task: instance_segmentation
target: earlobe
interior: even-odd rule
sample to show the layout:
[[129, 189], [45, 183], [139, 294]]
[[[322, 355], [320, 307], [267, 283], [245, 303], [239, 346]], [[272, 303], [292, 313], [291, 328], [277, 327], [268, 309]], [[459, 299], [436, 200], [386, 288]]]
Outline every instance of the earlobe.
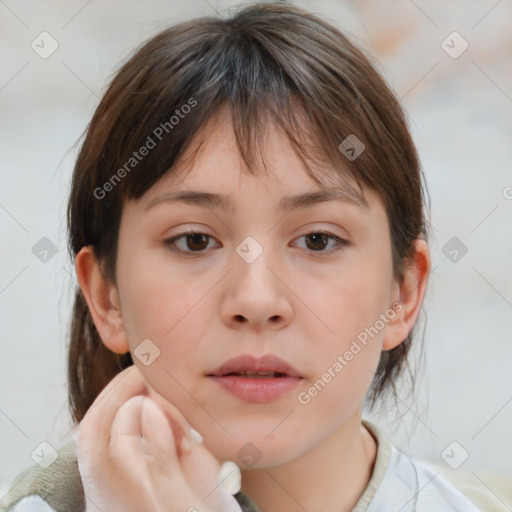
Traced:
[[82, 247], [76, 257], [75, 264], [77, 277], [95, 325], [104, 344], [115, 353], [123, 354], [129, 351], [129, 340], [124, 326], [117, 289], [112, 283], [104, 278], [98, 263], [92, 246]]
[[390, 350], [394, 348], [404, 341], [414, 326], [420, 310], [425, 294], [428, 277], [431, 265], [429, 249], [425, 240], [419, 239], [414, 241], [415, 248], [415, 252], [412, 259], [408, 263], [402, 283], [397, 284], [397, 288], [395, 300], [399, 306], [393, 307], [395, 315], [386, 326], [386, 330], [384, 336], [382, 350]]

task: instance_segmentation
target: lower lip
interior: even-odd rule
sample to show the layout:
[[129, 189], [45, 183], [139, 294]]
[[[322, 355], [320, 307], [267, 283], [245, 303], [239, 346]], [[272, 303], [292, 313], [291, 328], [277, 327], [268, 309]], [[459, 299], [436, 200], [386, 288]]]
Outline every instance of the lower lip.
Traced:
[[289, 392], [293, 389], [300, 383], [302, 379], [298, 377], [279, 377], [267, 378], [232, 376], [212, 376], [210, 377], [227, 390], [239, 398], [247, 402], [258, 403], [266, 403], [274, 400]]

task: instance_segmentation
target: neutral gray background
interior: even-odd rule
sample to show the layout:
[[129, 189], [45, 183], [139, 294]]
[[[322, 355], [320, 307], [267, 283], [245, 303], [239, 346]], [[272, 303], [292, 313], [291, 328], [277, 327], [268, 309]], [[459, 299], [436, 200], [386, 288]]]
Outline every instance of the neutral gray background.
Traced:
[[[441, 452], [454, 440], [470, 454], [461, 468], [497, 470], [512, 474], [512, 138], [511, 1], [315, 1], [294, 2], [326, 17], [353, 36], [371, 54], [407, 110], [426, 175], [432, 201], [431, 215], [434, 237], [431, 241], [433, 268], [425, 308], [428, 318], [425, 334], [425, 366], [415, 405], [401, 407], [402, 423], [393, 425], [389, 416], [367, 417], [379, 423], [397, 445], [433, 462], [442, 463]], [[31, 453], [43, 440], [60, 447], [70, 429], [66, 400], [66, 338], [75, 273], [66, 253], [65, 206], [75, 151], [72, 147], [87, 124], [112, 73], [140, 42], [172, 23], [198, 15], [208, 15], [238, 4], [213, 0], [111, 2], [88, 1], [53, 2], [0, 0], [0, 208], [1, 234], [0, 299], [2, 357], [0, 361], [0, 490], [22, 469], [33, 464]], [[469, 43], [468, 50], [453, 60], [440, 45], [455, 30]], [[58, 42], [58, 49], [45, 60], [30, 47], [44, 30]], [[57, 254], [44, 264], [32, 252], [33, 246], [45, 236], [57, 246]], [[442, 249], [455, 236], [468, 248], [466, 254], [453, 263]], [[450, 43], [456, 52], [461, 42]]]

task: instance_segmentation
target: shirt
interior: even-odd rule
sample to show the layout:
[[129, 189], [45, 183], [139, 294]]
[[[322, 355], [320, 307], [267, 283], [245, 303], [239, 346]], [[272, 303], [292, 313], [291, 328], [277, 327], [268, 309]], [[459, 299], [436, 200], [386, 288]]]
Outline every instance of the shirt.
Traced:
[[[351, 512], [483, 512], [436, 470], [423, 461], [392, 445], [382, 430], [374, 424], [362, 419], [362, 422], [375, 439], [377, 444], [377, 455], [368, 485]], [[0, 512], [87, 512], [76, 457], [75, 442], [71, 440], [58, 451], [59, 457], [45, 469], [36, 465], [21, 473], [14, 481], [10, 489], [0, 502]], [[241, 491], [234, 496], [244, 512], [260, 512], [255, 503]]]

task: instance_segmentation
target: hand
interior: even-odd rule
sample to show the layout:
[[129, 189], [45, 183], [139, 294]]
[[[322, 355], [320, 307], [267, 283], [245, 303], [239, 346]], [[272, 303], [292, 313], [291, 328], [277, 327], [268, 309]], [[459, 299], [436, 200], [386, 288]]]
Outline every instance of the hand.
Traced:
[[138, 368], [133, 365], [116, 376], [98, 396], [79, 425], [76, 438], [78, 464], [87, 501], [87, 512], [223, 512], [242, 512], [238, 502], [218, 486], [218, 478], [221, 468], [219, 461], [199, 442], [192, 437], [190, 426], [177, 408], [149, 387]]

